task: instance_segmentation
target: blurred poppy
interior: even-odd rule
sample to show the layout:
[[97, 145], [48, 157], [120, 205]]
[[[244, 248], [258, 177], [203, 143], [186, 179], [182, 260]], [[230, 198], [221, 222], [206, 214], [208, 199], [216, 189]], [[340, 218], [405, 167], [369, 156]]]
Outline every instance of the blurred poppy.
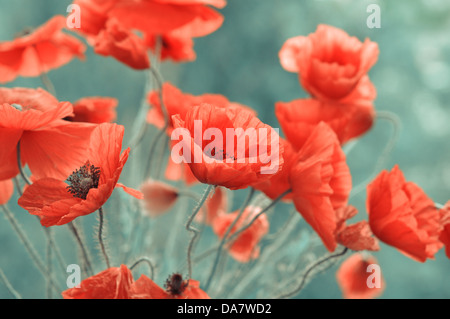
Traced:
[[131, 272], [124, 264], [119, 267], [111, 267], [93, 276], [87, 278], [82, 281], [79, 288], [70, 288], [61, 293], [64, 299], [130, 299], [131, 295], [130, 290], [134, 280]]
[[337, 221], [336, 210], [346, 205], [351, 189], [351, 177], [349, 169], [346, 163], [346, 157], [340, 146], [339, 142], [335, 134], [327, 124], [321, 122], [316, 127], [303, 146], [298, 153], [297, 161], [293, 166], [290, 173], [290, 179], [293, 195], [294, 204], [297, 210], [318, 234], [329, 251], [334, 251], [337, 245], [335, 235], [337, 228]]
[[[282, 167], [283, 161], [281, 156], [282, 150], [278, 141], [279, 136], [271, 127], [261, 122], [252, 112], [240, 107], [231, 107], [223, 108], [208, 104], [202, 104], [189, 110], [184, 121], [178, 113], [172, 117], [174, 128], [179, 128], [179, 132], [189, 136], [179, 141], [183, 154], [177, 154], [177, 147], [172, 148], [172, 156], [178, 155], [188, 163], [194, 175], [200, 182], [217, 186], [222, 186], [232, 189], [241, 189], [268, 179]], [[214, 142], [209, 142], [213, 137], [203, 138], [213, 131]], [[254, 134], [246, 135], [247, 128]], [[261, 157], [267, 157], [268, 161], [262, 162]]]
[[403, 253], [417, 261], [424, 262], [429, 258], [434, 258], [435, 253], [443, 246], [438, 239], [441, 228], [439, 223], [440, 219], [439, 212], [435, 207], [434, 203], [416, 184], [406, 181], [398, 165], [395, 165], [391, 172], [383, 171], [367, 186], [367, 209], [369, 216], [369, 223], [372, 230], [376, 237], [387, 244], [397, 248]]
[[[269, 223], [266, 215], [262, 213], [247, 229], [240, 233], [234, 241], [233, 241], [228, 249], [231, 256], [236, 260], [242, 263], [248, 262], [259, 257], [260, 249], [258, 245], [261, 240], [269, 231]], [[223, 238], [228, 228], [238, 216], [239, 211], [229, 214], [222, 213], [216, 216], [212, 223], [213, 230], [219, 238]], [[243, 214], [231, 230], [229, 236], [231, 236], [239, 229], [245, 226], [263, 210], [259, 207], [249, 206], [244, 209]]]
[[3, 205], [7, 203], [13, 195], [14, 189], [13, 183], [11, 179], [7, 179], [7, 180], [0, 181], [0, 205]]
[[222, 214], [226, 214], [228, 210], [227, 195], [226, 189], [221, 187], [216, 187], [212, 196], [208, 198], [204, 206], [205, 210], [202, 208], [196, 216], [196, 220], [201, 223], [205, 223], [207, 225], [211, 225], [216, 217]]
[[173, 31], [160, 36], [158, 35], [146, 35], [145, 39], [145, 43], [155, 54], [158, 46], [158, 39], [159, 37], [161, 42], [160, 49], [160, 59], [164, 61], [165, 60], [170, 59], [175, 62], [183, 62], [192, 61], [196, 59], [196, 54], [193, 49], [194, 43], [192, 37], [191, 37], [180, 32]]
[[137, 70], [148, 69], [150, 66], [150, 61], [147, 55], [145, 44], [141, 38], [132, 32], [132, 31], [122, 27], [116, 19], [109, 19], [106, 24], [105, 28], [99, 33], [95, 40], [94, 49], [95, 53], [107, 56], [111, 56], [123, 63]]
[[130, 149], [125, 150], [121, 155], [122, 142], [124, 131], [124, 127], [114, 124], [105, 123], [97, 126], [91, 136], [88, 156], [84, 165], [77, 169], [67, 178], [68, 184], [61, 180], [52, 178], [43, 178], [36, 181], [26, 189], [18, 204], [32, 214], [40, 217], [42, 226], [65, 225], [78, 217], [89, 214], [99, 209], [108, 199], [116, 186], [123, 186], [117, 183], [124, 165], [127, 160]]
[[83, 59], [84, 57], [85, 46], [76, 38], [62, 32], [66, 24], [65, 17], [58, 15], [47, 21], [44, 25], [25, 35], [8, 42], [4, 42], [0, 43], [0, 83], [4, 83], [12, 81], [18, 76], [29, 77], [36, 77], [53, 69], [58, 68], [68, 63], [75, 57]]
[[302, 85], [312, 96], [322, 100], [340, 100], [346, 98], [355, 90], [369, 70], [376, 62], [379, 54], [378, 45], [367, 38], [362, 44], [356, 37], [351, 37], [344, 31], [328, 25], [318, 25], [316, 32], [306, 36], [298, 36], [287, 40], [280, 51], [279, 55], [281, 64], [287, 71], [299, 73], [299, 78]]
[[85, 97], [75, 102], [73, 106], [73, 111], [74, 115], [65, 118], [65, 120], [76, 122], [82, 122], [95, 123], [97, 124], [111, 122], [115, 120], [117, 115], [115, 109], [118, 103], [118, 100], [114, 98], [104, 97]]
[[178, 190], [174, 187], [160, 181], [151, 180], [147, 180], [142, 184], [140, 188], [144, 196], [144, 202], [145, 208], [149, 215], [153, 217], [157, 216], [169, 210], [175, 203], [179, 195]]
[[17, 145], [20, 141], [21, 161], [23, 166], [27, 163], [33, 175], [37, 178], [47, 177], [62, 178], [67, 176], [72, 170], [74, 166], [78, 166], [85, 161], [90, 135], [95, 125], [80, 123], [70, 123], [60, 119], [72, 115], [72, 105], [67, 102], [59, 102], [49, 93], [41, 89], [15, 88], [0, 88], [0, 139], [2, 147], [0, 149], [0, 180], [12, 178], [20, 172], [17, 162]]
[[[371, 272], [367, 270], [370, 264], [377, 264], [377, 260], [371, 256], [365, 257], [359, 253], [355, 253], [343, 262], [336, 274], [337, 281], [342, 292], [344, 298], [349, 299], [372, 299], [381, 295], [385, 288], [384, 278], [380, 277], [379, 288], [375, 285], [369, 288], [368, 279], [370, 283]], [[372, 282], [371, 284], [376, 284]]]

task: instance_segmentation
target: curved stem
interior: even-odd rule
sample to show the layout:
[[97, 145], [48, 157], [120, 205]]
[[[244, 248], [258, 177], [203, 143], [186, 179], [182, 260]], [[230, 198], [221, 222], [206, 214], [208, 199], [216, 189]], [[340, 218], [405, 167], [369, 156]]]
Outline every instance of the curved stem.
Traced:
[[142, 257], [133, 264], [129, 269], [132, 270], [141, 263], [143, 262], [147, 264], [149, 266], [151, 273], [150, 279], [154, 280], [153, 279], [154, 275], [154, 267], [150, 259], [146, 257]]
[[338, 257], [342, 256], [349, 250], [346, 246], [341, 252], [327, 256], [324, 258], [318, 261], [312, 265], [307, 269], [305, 273], [302, 277], [301, 281], [298, 287], [292, 291], [288, 293], [282, 295], [275, 299], [279, 299], [288, 298], [294, 296], [300, 292], [303, 288], [306, 282], [306, 280], [308, 276], [315, 268], [328, 261]]
[[44, 73], [41, 73], [40, 78], [46, 90], [50, 93], [55, 97], [56, 97], [56, 91], [54, 86], [52, 82], [49, 78], [46, 72], [42, 72]]
[[41, 259], [28, 238], [25, 234], [17, 221], [14, 216], [5, 205], [1, 205], [7, 219], [10, 223], [16, 233], [24, 245], [34, 263], [38, 269], [44, 276], [51, 285], [56, 291], [60, 292], [62, 291], [56, 284], [53, 279], [51, 275], [46, 268], [44, 263]]
[[157, 83], [158, 87], [158, 91], [161, 109], [163, 114], [164, 120], [164, 125], [163, 127], [154, 138], [150, 147], [150, 154], [145, 172], [145, 176], [146, 178], [150, 177], [151, 173], [151, 166], [153, 155], [154, 157], [155, 150], [161, 138], [166, 132], [169, 125], [169, 116], [163, 100], [163, 80], [161, 76], [157, 70], [151, 67], [150, 71]]
[[20, 139], [19, 142], [17, 144], [17, 162], [20, 174], [24, 181], [29, 185], [33, 184], [32, 183], [28, 178], [24, 172], [22, 167], [21, 160], [21, 154]]
[[214, 186], [212, 185], [208, 185], [204, 192], [204, 193], [201, 199], [198, 203], [193, 212], [191, 216], [190, 216], [186, 225], [186, 230], [192, 232], [193, 234], [192, 238], [188, 246], [187, 258], [188, 270], [188, 279], [191, 279], [192, 275], [192, 265], [191, 256], [194, 244], [199, 232], [196, 228], [192, 227], [191, 226], [191, 225], [194, 220], [194, 219], [207, 199], [209, 195], [214, 188]]
[[9, 292], [13, 295], [15, 299], [22, 299], [21, 295], [15, 290], [11, 284], [8, 279], [5, 275], [1, 268], [0, 269], [0, 280], [3, 281], [4, 284]]
[[102, 252], [104, 258], [106, 262], [107, 268], [109, 268], [111, 267], [108, 255], [106, 251], [106, 250], [103, 239], [103, 228], [104, 220], [103, 213], [103, 209], [101, 206], [98, 211], [99, 213], [99, 223], [98, 238], [99, 242]]
[[389, 140], [378, 159], [372, 172], [365, 180], [354, 187], [351, 193], [350, 198], [356, 195], [365, 189], [367, 184], [375, 177], [377, 173], [385, 163], [389, 155], [392, 150], [398, 139], [401, 126], [401, 121], [399, 117], [395, 114], [391, 112], [385, 111], [379, 111], [377, 114], [377, 118], [389, 121], [392, 125], [393, 129], [393, 137]]
[[289, 189], [283, 193], [270, 203], [269, 205], [256, 215], [253, 218], [249, 223], [240, 229], [233, 233], [227, 241], [226, 243], [233, 241], [240, 234], [247, 229], [263, 214], [273, 207], [284, 197], [292, 191], [293, 190]]
[[214, 262], [212, 268], [205, 286], [205, 290], [208, 290], [211, 283], [213, 277], [216, 271], [219, 262], [223, 247], [229, 235], [234, 227], [235, 226], [250, 202], [255, 192], [255, 188], [251, 188], [249, 193], [240, 210], [237, 216], [227, 229], [219, 244]]
[[93, 271], [90, 260], [88, 254], [88, 253], [83, 242], [77, 229], [74, 223], [72, 222], [71, 221], [68, 225], [75, 237], [79, 245], [82, 255], [84, 263], [86, 273], [90, 276], [92, 276], [93, 275]]

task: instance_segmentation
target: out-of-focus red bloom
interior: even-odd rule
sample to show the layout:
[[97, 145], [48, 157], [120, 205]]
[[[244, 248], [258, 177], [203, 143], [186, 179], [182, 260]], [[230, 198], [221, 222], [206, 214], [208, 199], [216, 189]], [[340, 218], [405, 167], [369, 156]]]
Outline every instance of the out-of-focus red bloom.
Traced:
[[64, 299], [130, 299], [131, 295], [130, 290], [133, 283], [133, 277], [131, 272], [124, 264], [119, 267], [111, 267], [95, 275], [85, 279], [80, 283], [80, 288], [71, 288], [61, 293]]
[[300, 36], [289, 39], [286, 41], [279, 53], [281, 64], [287, 71], [299, 73], [299, 78], [301, 83], [306, 90], [315, 97], [322, 100], [340, 100], [345, 98], [351, 94], [357, 87], [362, 79], [377, 60], [379, 51], [377, 44], [367, 39], [362, 43], [355, 37], [351, 37], [344, 31], [334, 27], [326, 25], [318, 25], [316, 32], [306, 36]]
[[61, 180], [52, 178], [41, 178], [27, 188], [17, 203], [31, 214], [39, 216], [43, 226], [63, 225], [78, 217], [89, 214], [99, 209], [108, 199], [116, 186], [123, 186], [117, 183], [124, 165], [127, 160], [130, 149], [125, 150], [121, 155], [122, 141], [124, 128], [116, 124], [103, 123], [97, 126], [91, 135], [88, 156], [84, 165], [74, 171], [67, 179], [70, 185]]
[[[174, 128], [180, 128], [182, 133], [189, 136], [184, 137], [178, 142], [182, 147], [183, 154], [179, 154], [189, 165], [194, 175], [200, 182], [217, 186], [222, 186], [232, 189], [242, 189], [266, 180], [282, 168], [283, 162], [281, 145], [271, 142], [274, 140], [278, 141], [278, 135], [271, 127], [261, 122], [252, 112], [240, 107], [233, 107], [223, 108], [208, 104], [202, 104], [191, 109], [185, 116], [185, 120], [178, 114], [172, 117]], [[227, 146], [227, 128], [233, 135], [238, 128], [244, 132], [248, 129], [255, 130], [251, 137], [239, 132], [234, 138], [233, 148]], [[210, 127], [214, 132], [214, 141], [202, 138]], [[269, 164], [261, 162], [262, 155], [267, 156]], [[222, 136], [215, 136], [218, 130]], [[177, 152], [173, 147], [172, 156]], [[201, 122], [201, 127], [197, 126]], [[228, 140], [233, 140], [230, 136]]]
[[355, 224], [350, 225], [346, 225], [346, 221], [356, 215], [358, 211], [354, 206], [347, 206], [346, 207], [342, 207], [336, 210], [337, 222], [336, 237], [336, 241], [340, 244], [352, 250], [357, 251], [365, 250], [376, 251], [380, 249], [377, 239], [373, 237], [372, 232], [367, 221], [361, 221]]
[[47, 177], [62, 178], [67, 176], [72, 170], [74, 166], [80, 166], [85, 160], [90, 135], [95, 125], [80, 123], [70, 123], [61, 119], [72, 115], [72, 105], [67, 102], [60, 103], [49, 93], [41, 89], [15, 88], [0, 88], [0, 180], [12, 178], [20, 172], [17, 163], [17, 144], [20, 143], [22, 166], [27, 163], [33, 175], [37, 178]]
[[445, 246], [445, 249], [447, 257], [450, 258], [450, 201], [448, 201], [440, 211], [440, 221], [441, 225], [443, 228], [440, 234], [439, 239]]
[[335, 236], [338, 222], [336, 214], [336, 210], [346, 205], [351, 189], [351, 177], [349, 169], [346, 163], [346, 157], [342, 150], [335, 134], [326, 123], [322, 122], [318, 124], [297, 155], [297, 160], [290, 172], [290, 181], [292, 189], [294, 205], [298, 211], [318, 234], [329, 251], [334, 251], [337, 245]]
[[435, 206], [433, 201], [424, 193], [422, 189], [412, 182], [406, 182], [403, 174], [397, 165], [389, 172], [384, 169], [367, 187], [367, 209], [369, 216], [369, 223], [372, 230], [376, 237], [387, 244], [397, 248], [403, 253], [417, 261], [424, 262], [429, 258], [433, 259], [435, 254], [442, 246], [438, 239], [441, 229], [439, 211]]
[[286, 137], [297, 150], [301, 148], [308, 137], [317, 125], [322, 121], [328, 124], [336, 134], [341, 144], [343, 144], [349, 140], [363, 134], [371, 128], [375, 117], [375, 112], [372, 103], [360, 104], [342, 104], [314, 99], [298, 99], [287, 103], [281, 102], [276, 103], [275, 108], [275, 112], [278, 120]]
[[[242, 263], [248, 262], [259, 257], [260, 249], [258, 245], [261, 240], [269, 231], [269, 223], [266, 215], [262, 214], [253, 222], [251, 226], [239, 234], [228, 249], [231, 256], [238, 261]], [[230, 214], [220, 214], [213, 220], [212, 225], [214, 231], [219, 238], [223, 238], [227, 230], [239, 214], [239, 210]], [[245, 209], [241, 217], [231, 231], [229, 236], [232, 236], [236, 231], [245, 226], [263, 210], [259, 207], [249, 206], [245, 208]]]
[[153, 217], [160, 215], [169, 210], [175, 203], [179, 195], [178, 190], [174, 187], [162, 182], [153, 180], [148, 180], [141, 185], [141, 190], [144, 196], [144, 203], [146, 211]]
[[383, 278], [381, 277], [380, 283], [381, 287], [379, 288], [376, 287], [370, 288], [367, 282], [371, 274], [370, 269], [368, 270], [368, 266], [372, 264], [377, 264], [377, 261], [374, 257], [370, 256], [366, 258], [360, 253], [355, 253], [342, 263], [336, 274], [337, 281], [343, 294], [343, 297], [347, 299], [370, 299], [375, 298], [381, 295], [385, 288], [385, 283]]
[[11, 179], [6, 180], [0, 181], [0, 205], [3, 205], [7, 203], [13, 195], [14, 189], [13, 183]]
[[147, 46], [152, 49], [155, 54], [157, 49], [158, 44], [158, 40], [159, 36], [161, 40], [160, 49], [160, 59], [164, 61], [165, 60], [170, 59], [176, 62], [183, 62], [192, 61], [196, 59], [196, 54], [193, 49], [194, 43], [192, 37], [181, 32], [177, 31], [172, 31], [174, 32], [167, 33], [161, 36], [155, 35], [147, 35], [144, 40]]
[[206, 211], [202, 209], [199, 212], [196, 217], [196, 221], [203, 223], [207, 225], [211, 225], [216, 217], [222, 214], [225, 214], [228, 210], [227, 196], [226, 189], [220, 187], [216, 187], [214, 193], [211, 197], [207, 199], [206, 204], [205, 202]]
[[223, 17], [214, 10], [206, 5], [212, 5], [221, 8], [225, 6], [226, 1], [173, 1], [151, 0], [140, 0], [134, 1], [118, 0], [112, 9], [108, 11], [109, 17], [113, 17], [121, 21], [126, 28], [139, 30], [147, 34], [151, 34], [162, 35], [171, 31], [183, 28], [188, 28], [192, 37], [197, 37], [206, 35], [215, 31], [223, 23]]
[[141, 38], [128, 29], [122, 27], [116, 19], [109, 19], [105, 27], [98, 35], [95, 40], [94, 49], [95, 53], [107, 56], [111, 56], [123, 63], [137, 70], [146, 69], [150, 67], [150, 62], [146, 52], [145, 44]]
[[114, 98], [104, 97], [85, 97], [75, 102], [73, 106], [73, 111], [74, 115], [64, 119], [73, 122], [82, 122], [95, 123], [97, 124], [111, 122], [115, 120], [117, 115], [115, 109], [118, 103], [118, 100]]
[[35, 77], [66, 64], [76, 57], [83, 59], [84, 57], [85, 46], [77, 38], [61, 32], [67, 22], [63, 16], [55, 16], [40, 27], [28, 34], [24, 36], [17, 38], [12, 41], [0, 43], [0, 83], [4, 83], [12, 81], [18, 76], [29, 77]]
[[[211, 299], [204, 291], [200, 289], [198, 281], [190, 279], [189, 281], [183, 280], [180, 274], [175, 274], [170, 276], [166, 283], [166, 290], [160, 287], [149, 278], [147, 276], [143, 275], [135, 282], [131, 288], [132, 299]], [[172, 279], [173, 277], [177, 278], [177, 283]], [[177, 285], [176, 289], [171, 285]]]

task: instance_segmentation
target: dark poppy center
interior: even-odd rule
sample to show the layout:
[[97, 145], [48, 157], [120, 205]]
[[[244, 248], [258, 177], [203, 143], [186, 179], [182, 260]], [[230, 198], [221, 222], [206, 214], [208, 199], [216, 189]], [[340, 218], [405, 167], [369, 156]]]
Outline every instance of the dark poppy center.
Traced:
[[165, 287], [167, 292], [173, 295], [181, 295], [184, 291], [188, 285], [188, 284], [187, 280], [183, 280], [182, 275], [177, 273], [173, 273], [175, 274], [170, 275], [168, 279], [166, 280]]
[[98, 188], [99, 181], [100, 177], [100, 168], [90, 164], [88, 161], [85, 165], [76, 170], [68, 177], [67, 181], [70, 185], [67, 188], [68, 192], [72, 194], [75, 197], [83, 199], [86, 199], [88, 193], [90, 189], [94, 188]]

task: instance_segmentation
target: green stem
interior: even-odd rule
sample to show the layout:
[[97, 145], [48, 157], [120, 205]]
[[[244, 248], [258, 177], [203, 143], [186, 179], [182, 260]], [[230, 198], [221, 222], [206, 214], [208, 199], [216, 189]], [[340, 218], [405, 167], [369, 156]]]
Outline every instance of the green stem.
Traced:
[[282, 299], [291, 297], [297, 295], [303, 288], [306, 282], [308, 276], [315, 268], [328, 261], [338, 257], [342, 256], [349, 250], [346, 246], [341, 252], [327, 256], [320, 260], [315, 263], [308, 268], [305, 273], [302, 277], [301, 281], [297, 288], [296, 288], [292, 291], [282, 295], [275, 299]]
[[102, 252], [104, 258], [107, 266], [107, 268], [110, 268], [111, 267], [108, 255], [106, 251], [105, 245], [103, 239], [103, 228], [104, 220], [103, 213], [103, 209], [101, 206], [98, 211], [99, 213], [99, 223], [98, 238], [99, 242]]
[[201, 199], [198, 203], [188, 221], [186, 225], [186, 230], [187, 230], [193, 233], [193, 235], [188, 247], [187, 257], [188, 271], [188, 279], [192, 279], [192, 265], [191, 256], [195, 241], [199, 233], [197, 229], [193, 227], [191, 227], [191, 225], [194, 220], [196, 216], [207, 199], [209, 195], [214, 188], [213, 184], [208, 186], [205, 190], [203, 195]]
[[153, 279], [154, 275], [154, 267], [150, 259], [146, 257], [142, 257], [133, 264], [129, 269], [132, 270], [141, 263], [143, 262], [147, 264], [149, 266], [151, 273], [150, 279], [154, 280]]
[[84, 262], [84, 266], [85, 270], [89, 277], [93, 275], [93, 271], [90, 260], [88, 254], [88, 253], [82, 240], [76, 226], [75, 226], [74, 222], [70, 222], [69, 224], [68, 222], [68, 226], [74, 235], [77, 241], [82, 254], [82, 257]]
[[0, 280], [3, 281], [4, 284], [9, 292], [13, 295], [15, 299], [22, 299], [21, 295], [15, 290], [5, 275], [1, 268], [0, 269]]
[[223, 247], [228, 237], [228, 236], [242, 215], [246, 208], [250, 202], [255, 192], [254, 188], [251, 188], [249, 193], [237, 216], [231, 224], [227, 229], [225, 233], [220, 242], [212, 268], [212, 269], [209, 276], [205, 286], [205, 290], [207, 291], [211, 283], [213, 277], [216, 271], [219, 262]]

